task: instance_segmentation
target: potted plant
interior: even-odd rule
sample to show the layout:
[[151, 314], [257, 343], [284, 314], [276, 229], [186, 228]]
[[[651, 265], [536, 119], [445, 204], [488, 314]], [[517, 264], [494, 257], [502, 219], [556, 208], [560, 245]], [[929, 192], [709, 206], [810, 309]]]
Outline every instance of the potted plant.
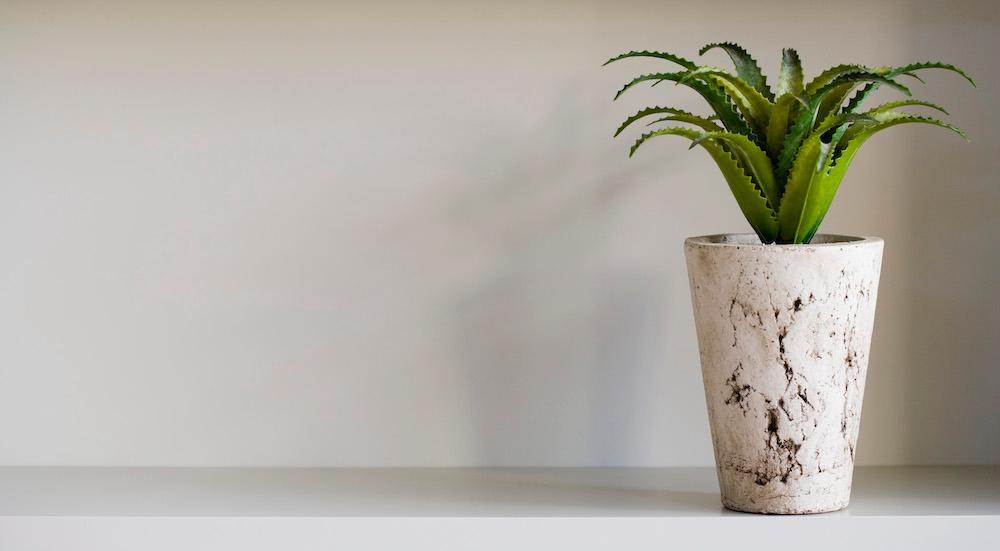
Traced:
[[[848, 504], [884, 241], [879, 238], [816, 234], [853, 157], [866, 140], [883, 129], [908, 122], [942, 126], [966, 137], [961, 130], [943, 121], [898, 110], [907, 107], [922, 107], [946, 113], [939, 105], [911, 98], [902, 76], [921, 81], [916, 72], [934, 67], [955, 72], [975, 84], [962, 69], [936, 61], [876, 69], [854, 64], [836, 65], [806, 83], [796, 50], [783, 49], [776, 89], [770, 88], [756, 61], [740, 45], [714, 42], [698, 52], [722, 49], [735, 64], [735, 74], [664, 52], [632, 51], [613, 58], [605, 64], [628, 58], [657, 58], [675, 65], [678, 70], [641, 75], [624, 86], [614, 98], [642, 83], [671, 81], [692, 89], [704, 98], [713, 113], [704, 117], [671, 107], [648, 107], [625, 119], [615, 136], [637, 121], [657, 116], [649, 125], [684, 123], [655, 129], [639, 137], [628, 154], [657, 136], [680, 136], [705, 149], [716, 162], [754, 233], [703, 236], [686, 239], [685, 248], [704, 384], [723, 506], [745, 512], [792, 514], [839, 510]], [[880, 87], [892, 88], [908, 97], [869, 108], [861, 106]]]

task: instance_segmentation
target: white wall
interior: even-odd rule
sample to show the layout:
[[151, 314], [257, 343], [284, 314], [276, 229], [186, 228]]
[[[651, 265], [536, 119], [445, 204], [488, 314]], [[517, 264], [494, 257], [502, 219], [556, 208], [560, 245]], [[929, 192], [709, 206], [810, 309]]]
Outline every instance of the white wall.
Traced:
[[599, 68], [608, 56], [632, 48], [670, 49], [693, 57], [704, 42], [728, 39], [744, 42], [773, 74], [781, 46], [797, 46], [810, 74], [837, 62], [892, 64], [938, 57], [964, 66], [981, 81], [977, 90], [948, 74], [929, 72], [920, 96], [946, 104], [974, 139], [967, 145], [941, 129], [906, 127], [870, 141], [842, 188], [825, 231], [885, 236], [887, 247], [859, 460], [864, 463], [1000, 462], [1000, 383], [997, 209], [1000, 203], [996, 52], [1000, 50], [1000, 15], [991, 2], [719, 2], [456, 3], [439, 2], [220, 2], [126, 3], [5, 1], [0, 7], [0, 464], [346, 465], [709, 465], [712, 460], [681, 246], [683, 236], [747, 229], [708, 156], [665, 138], [628, 161], [629, 138], [611, 140], [616, 123], [642, 105], [663, 102], [701, 111], [697, 97], [669, 84], [609, 101], [622, 82], [657, 65], [653, 61]]

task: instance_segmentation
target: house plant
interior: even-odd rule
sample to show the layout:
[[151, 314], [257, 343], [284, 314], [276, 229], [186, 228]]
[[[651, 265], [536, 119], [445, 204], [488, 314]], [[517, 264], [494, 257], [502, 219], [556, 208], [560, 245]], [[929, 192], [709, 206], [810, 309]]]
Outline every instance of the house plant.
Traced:
[[[897, 67], [834, 66], [806, 83], [796, 50], [783, 49], [776, 87], [772, 90], [756, 61], [740, 45], [714, 42], [698, 52], [721, 49], [732, 59], [736, 74], [665, 52], [633, 51], [614, 57], [605, 64], [628, 58], [655, 58], [672, 64], [677, 70], [641, 75], [625, 85], [614, 98], [646, 81], [654, 85], [667, 81], [693, 89], [707, 101], [712, 114], [701, 116], [671, 107], [648, 107], [627, 118], [615, 133], [616, 137], [635, 122], [656, 117], [648, 126], [668, 124], [641, 135], [630, 149], [629, 155], [655, 136], [680, 136], [705, 149], [716, 162], [754, 233], [705, 236], [686, 239], [685, 247], [711, 431], [723, 504], [728, 508], [748, 512], [793, 514], [838, 510], [848, 505], [883, 245], [882, 239], [816, 234], [853, 157], [866, 140], [883, 129], [910, 122], [941, 126], [966, 137], [960, 129], [938, 119], [904, 112], [901, 108], [920, 107], [947, 113], [935, 104], [913, 98], [902, 77], [922, 82], [917, 72], [933, 68], [949, 70], [974, 83], [962, 69], [941, 62], [923, 62]], [[891, 88], [907, 97], [866, 109], [862, 105], [880, 88]]]

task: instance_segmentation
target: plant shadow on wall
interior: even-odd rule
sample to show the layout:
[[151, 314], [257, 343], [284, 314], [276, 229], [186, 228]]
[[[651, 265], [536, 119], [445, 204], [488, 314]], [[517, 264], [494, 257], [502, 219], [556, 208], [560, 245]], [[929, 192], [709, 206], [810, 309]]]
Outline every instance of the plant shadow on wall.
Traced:
[[[466, 172], [481, 175], [483, 166], [494, 166], [496, 155], [504, 156], [494, 176], [467, 184], [467, 191], [451, 202], [447, 215], [470, 254], [478, 257], [481, 267], [469, 285], [457, 292], [453, 309], [455, 362], [463, 370], [477, 463], [491, 465], [604, 465], [628, 463], [646, 442], [635, 433], [642, 419], [642, 393], [651, 386], [650, 374], [663, 367], [664, 315], [663, 286], [663, 275], [652, 270], [624, 269], [606, 258], [616, 220], [639, 197], [660, 196], [671, 183], [660, 178], [641, 178], [665, 160], [685, 152], [665, 152], [636, 167], [610, 139], [603, 118], [573, 92], [584, 84], [570, 82], [546, 121], [541, 122], [529, 145], [521, 135], [493, 136], [489, 142], [472, 144]], [[664, 255], [661, 245], [648, 255]], [[684, 225], [686, 213], [676, 216]]]

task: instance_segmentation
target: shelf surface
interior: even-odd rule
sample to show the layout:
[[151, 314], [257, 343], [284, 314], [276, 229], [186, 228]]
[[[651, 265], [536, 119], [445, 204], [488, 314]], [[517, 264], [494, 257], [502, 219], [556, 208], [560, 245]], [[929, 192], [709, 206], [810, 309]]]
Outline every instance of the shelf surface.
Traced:
[[[1000, 522], [1000, 467], [861, 467], [856, 469], [851, 506], [847, 510], [818, 515], [776, 517], [731, 512], [721, 508], [714, 468], [535, 468], [513, 469], [457, 468], [316, 469], [304, 468], [98, 468], [0, 467], [0, 549], [14, 551], [33, 549], [186, 549], [327, 549], [334, 545], [362, 549], [609, 549], [663, 549], [664, 543], [684, 542], [697, 548], [738, 545], [743, 549], [773, 549], [775, 538], [813, 538], [812, 550], [880, 542], [881, 548], [936, 549], [957, 543], [973, 546], [992, 541]], [[707, 536], [714, 545], [697, 545]]]
[[[0, 467], [0, 516], [168, 516], [387, 517], [581, 517], [746, 516], [721, 508], [714, 468], [395, 468], [373, 469], [270, 468], [88, 468]], [[850, 508], [832, 515], [871, 516], [899, 516], [1000, 515], [1000, 467], [857, 467]]]

